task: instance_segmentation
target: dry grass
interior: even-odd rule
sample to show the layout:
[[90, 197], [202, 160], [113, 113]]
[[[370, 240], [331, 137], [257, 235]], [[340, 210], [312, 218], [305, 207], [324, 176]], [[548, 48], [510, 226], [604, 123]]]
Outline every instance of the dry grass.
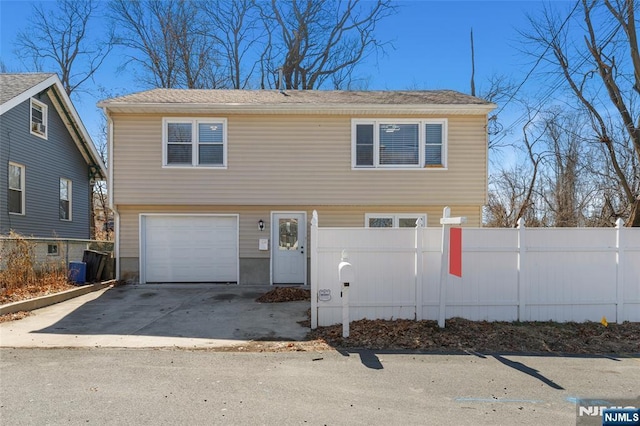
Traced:
[[13, 240], [13, 244], [5, 246], [0, 253], [0, 262], [6, 266], [0, 272], [0, 304], [18, 301], [66, 290], [75, 287], [68, 282], [66, 266], [63, 262], [37, 264], [35, 256], [35, 244], [12, 232], [10, 236]]

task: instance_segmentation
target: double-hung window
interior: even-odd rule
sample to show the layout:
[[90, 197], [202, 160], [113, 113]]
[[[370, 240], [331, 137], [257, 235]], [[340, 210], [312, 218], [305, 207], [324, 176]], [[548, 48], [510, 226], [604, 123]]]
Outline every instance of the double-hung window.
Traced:
[[9, 214], [25, 215], [25, 166], [15, 163], [10, 162], [9, 165], [8, 199]]
[[352, 123], [352, 168], [357, 169], [386, 168], [446, 168], [446, 145], [447, 123], [446, 119], [402, 120], [398, 119], [379, 119], [375, 120], [355, 119]]
[[47, 139], [47, 105], [35, 99], [31, 98], [30, 105], [30, 130], [31, 134]]
[[164, 118], [163, 123], [163, 166], [190, 167], [226, 167], [227, 148], [226, 144], [227, 134], [226, 129], [227, 125], [226, 119], [218, 118], [189, 119], [185, 118]]
[[60, 220], [71, 221], [72, 205], [72, 183], [70, 179], [60, 178], [59, 207], [59, 216]]

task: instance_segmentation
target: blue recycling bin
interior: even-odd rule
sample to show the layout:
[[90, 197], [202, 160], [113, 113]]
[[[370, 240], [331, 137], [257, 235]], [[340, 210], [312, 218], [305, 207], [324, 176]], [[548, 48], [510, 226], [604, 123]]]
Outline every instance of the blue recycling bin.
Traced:
[[69, 262], [69, 279], [73, 284], [80, 285], [85, 284], [86, 280], [86, 262]]

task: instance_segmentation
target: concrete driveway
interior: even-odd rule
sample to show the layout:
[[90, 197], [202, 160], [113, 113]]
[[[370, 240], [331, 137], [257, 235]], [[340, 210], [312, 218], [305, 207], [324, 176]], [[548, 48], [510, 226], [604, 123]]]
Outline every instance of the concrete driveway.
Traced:
[[166, 284], [155, 285], [143, 284], [110, 288], [85, 295], [54, 305], [33, 311], [32, 315], [24, 319], [0, 324], [0, 347], [126, 347], [133, 348], [156, 347], [171, 347], [200, 348], [242, 345], [252, 340], [302, 340], [310, 329], [297, 323], [307, 319], [307, 311], [310, 307], [310, 302], [258, 303], [255, 299], [270, 290], [271, 286], [240, 286], [236, 285]]

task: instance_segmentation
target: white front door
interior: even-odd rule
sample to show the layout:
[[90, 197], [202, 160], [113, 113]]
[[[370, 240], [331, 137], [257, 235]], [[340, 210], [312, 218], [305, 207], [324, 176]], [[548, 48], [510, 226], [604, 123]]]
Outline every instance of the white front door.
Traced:
[[307, 254], [306, 245], [307, 226], [306, 221], [306, 212], [295, 212], [291, 213], [280, 212], [273, 213], [271, 222], [272, 226], [271, 234], [272, 246], [272, 278], [273, 284], [302, 284], [306, 285]]

